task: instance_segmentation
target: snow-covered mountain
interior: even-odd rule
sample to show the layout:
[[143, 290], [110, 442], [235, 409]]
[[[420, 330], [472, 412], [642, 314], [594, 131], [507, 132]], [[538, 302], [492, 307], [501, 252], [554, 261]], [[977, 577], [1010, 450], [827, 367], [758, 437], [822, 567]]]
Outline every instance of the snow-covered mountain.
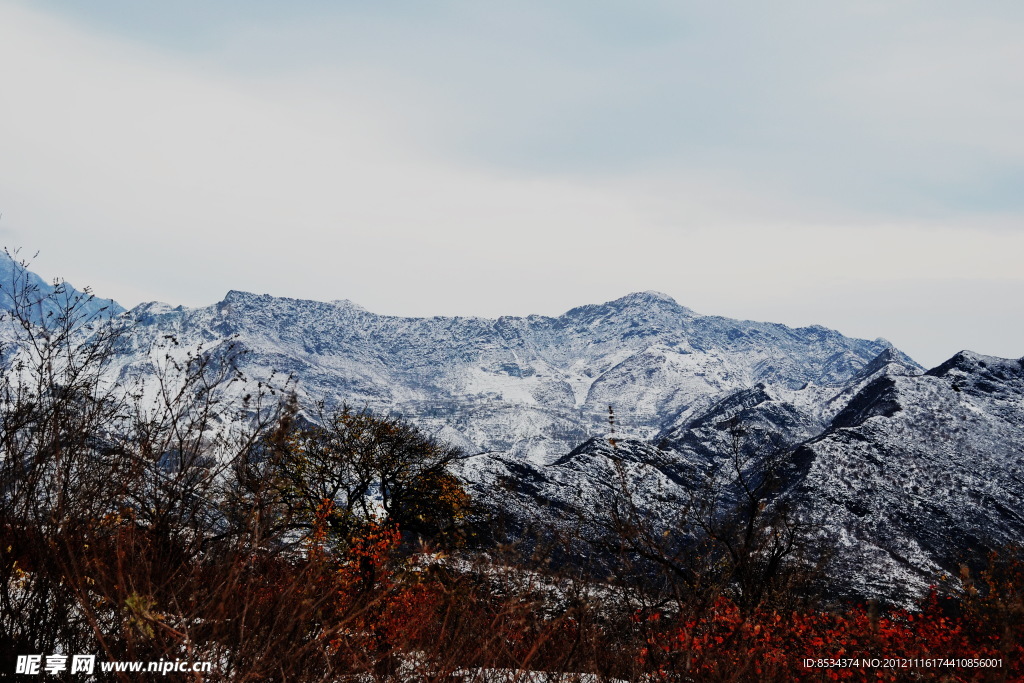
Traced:
[[299, 395], [399, 414], [471, 452], [494, 451], [540, 463], [550, 462], [608, 427], [608, 408], [612, 406], [622, 435], [649, 440], [679, 420], [737, 391], [761, 385], [788, 397], [819, 419], [828, 411], [821, 401], [834, 396], [883, 352], [913, 367], [913, 362], [883, 340], [856, 340], [819, 326], [801, 328], [701, 315], [656, 292], [634, 293], [609, 303], [577, 307], [558, 317], [533, 316], [490, 319], [471, 317], [405, 318], [373, 314], [348, 301], [322, 302], [295, 300], [233, 291], [212, 307], [189, 309], [149, 303], [133, 309], [134, 330], [127, 360], [162, 339], [172, 335], [184, 349], [233, 343], [248, 353], [238, 361], [249, 377], [267, 379], [271, 370], [294, 377]]
[[90, 318], [102, 316], [116, 315], [123, 313], [125, 309], [112, 300], [98, 298], [82, 292], [65, 282], [55, 283], [48, 283], [36, 274], [26, 268], [17, 258], [4, 250], [0, 250], [0, 311], [7, 311], [16, 305], [24, 307], [23, 313], [37, 322], [47, 316], [58, 316], [68, 305], [74, 305], [80, 314]]
[[[819, 326], [801, 328], [701, 315], [656, 292], [635, 293], [607, 303], [577, 307], [560, 316], [406, 318], [374, 314], [349, 301], [306, 301], [231, 291], [220, 303], [195, 309], [150, 302], [122, 315], [131, 332], [120, 342], [110, 377], [132, 382], [153, 372], [153, 362], [173, 346], [173, 355], [209, 351], [233, 354], [248, 379], [279, 384], [288, 376], [303, 403], [322, 400], [401, 416], [472, 454], [458, 468], [470, 489], [505, 513], [514, 526], [539, 517], [558, 522], [580, 520], [626, 487], [634, 496], [638, 511], [658, 523], [671, 525], [695, 489], [721, 474], [736, 455], [735, 427], [743, 427], [743, 467], [757, 468], [760, 458], [784, 454], [782, 486], [772, 494], [776, 501], [795, 502], [836, 546], [836, 584], [846, 590], [896, 599], [914, 593], [973, 551], [1024, 539], [1024, 364], [963, 352], [928, 373], [886, 341], [853, 339]], [[0, 258], [0, 282], [26, 275]]]
[[1007, 360], [964, 351], [923, 375], [887, 374], [875, 377], [852, 399], [822, 434], [799, 447], [794, 457], [802, 471], [792, 494], [802, 499], [821, 522], [839, 534], [841, 556], [860, 593], [891, 591], [895, 578], [907, 585], [922, 588], [944, 570], [955, 574], [960, 562], [1024, 539], [1024, 360]]
[[497, 454], [479, 455], [463, 464], [479, 496], [500, 488], [502, 510], [509, 518], [528, 520], [538, 508], [559, 522], [572, 524], [628, 490], [643, 515], [668, 529], [679, 528], [678, 515], [711, 476], [733, 474], [735, 428], [739, 426], [749, 447], [738, 460], [750, 472], [764, 459], [781, 455], [782, 486], [771, 498], [803, 511], [803, 519], [828, 541], [834, 555], [832, 587], [842, 593], [883, 597], [898, 602], [910, 602], [944, 574], [956, 576], [961, 562], [974, 562], [988, 550], [999, 550], [1024, 539], [1024, 360], [1010, 360], [963, 352], [925, 374], [888, 349], [817, 406], [761, 385], [736, 391], [700, 413], [685, 417], [651, 440], [614, 440], [612, 435], [592, 439], [545, 468]]

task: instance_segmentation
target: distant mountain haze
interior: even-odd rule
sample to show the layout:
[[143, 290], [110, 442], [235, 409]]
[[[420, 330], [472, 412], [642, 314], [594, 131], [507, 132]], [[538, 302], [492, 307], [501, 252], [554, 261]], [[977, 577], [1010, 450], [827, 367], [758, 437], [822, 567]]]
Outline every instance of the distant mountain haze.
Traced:
[[[65, 305], [74, 303], [82, 314], [88, 317], [123, 314], [125, 309], [112, 300], [99, 298], [82, 292], [65, 282], [49, 283], [25, 267], [16, 254], [0, 251], [0, 310], [9, 310], [16, 299], [25, 303], [37, 302], [24, 311], [37, 321], [46, 316], [59, 314]], [[58, 285], [61, 289], [55, 297], [55, 289]]]

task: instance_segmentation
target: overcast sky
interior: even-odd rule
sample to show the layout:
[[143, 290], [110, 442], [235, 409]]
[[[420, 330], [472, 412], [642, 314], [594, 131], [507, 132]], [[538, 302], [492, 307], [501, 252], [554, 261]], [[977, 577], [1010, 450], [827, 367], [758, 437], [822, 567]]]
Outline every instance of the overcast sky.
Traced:
[[556, 315], [571, 307], [653, 288], [702, 313], [803, 325], [820, 323], [861, 338], [886, 337], [924, 365], [935, 365], [962, 348], [1014, 358], [1024, 349], [1024, 2], [920, 0], [690, 2], [683, 0], [449, 1], [207, 0], [143, 3], [132, 0], [0, 2], [0, 244], [40, 253], [33, 268], [47, 279], [58, 276], [129, 306], [152, 299], [193, 306], [215, 303], [230, 289], [325, 300], [348, 298], [375, 312], [404, 315]]

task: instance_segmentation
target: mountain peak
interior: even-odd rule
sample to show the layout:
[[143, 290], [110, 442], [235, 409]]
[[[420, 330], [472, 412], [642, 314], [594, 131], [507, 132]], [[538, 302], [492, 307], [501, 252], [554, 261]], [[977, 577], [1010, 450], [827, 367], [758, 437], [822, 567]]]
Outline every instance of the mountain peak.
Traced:
[[330, 302], [333, 305], [339, 308], [357, 311], [366, 313], [369, 312], [366, 308], [348, 299], [337, 299]]
[[645, 290], [647, 291], [634, 292], [626, 295], [618, 299], [608, 302], [608, 304], [630, 304], [634, 303], [649, 304], [653, 304], [660, 303], [682, 308], [672, 297], [664, 293], [652, 290]]
[[[893, 346], [888, 345], [857, 374], [857, 378], [865, 378], [884, 369], [896, 374], [919, 374], [922, 370], [917, 363]], [[878, 342], [889, 344], [886, 340], [879, 339]]]
[[226, 294], [222, 302], [230, 302], [247, 300], [260, 296], [254, 293], [239, 290], [229, 290]]
[[1005, 375], [1020, 376], [1024, 367], [1024, 359], [1009, 359], [981, 354], [968, 350], [962, 350], [943, 363], [925, 373], [931, 376], [942, 377], [952, 374], [977, 375], [993, 375], [1000, 376]]
[[0, 248], [0, 310], [10, 310], [18, 300], [24, 303], [26, 293], [31, 292], [30, 298], [39, 301], [30, 312], [26, 310], [35, 322], [40, 322], [48, 315], [59, 314], [76, 301], [77, 314], [86, 319], [97, 319], [113, 317], [122, 313], [126, 310], [112, 299], [102, 299], [86, 292], [80, 291], [64, 280], [56, 280], [51, 284], [29, 269], [28, 264], [18, 258], [18, 251], [12, 252]]
[[689, 316], [695, 315], [693, 311], [679, 304], [669, 295], [651, 290], [646, 291], [634, 292], [617, 299], [600, 304], [589, 304], [571, 309], [564, 315], [569, 316], [605, 314], [611, 309], [616, 311], [641, 309], [650, 310], [659, 310]]

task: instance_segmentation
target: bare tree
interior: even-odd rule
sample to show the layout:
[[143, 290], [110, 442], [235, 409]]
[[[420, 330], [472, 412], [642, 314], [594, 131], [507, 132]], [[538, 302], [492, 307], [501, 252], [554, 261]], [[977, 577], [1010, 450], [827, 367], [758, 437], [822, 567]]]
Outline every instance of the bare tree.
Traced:
[[679, 464], [671, 451], [662, 453], [660, 462], [645, 463], [653, 467], [683, 469], [689, 484], [672, 504], [670, 517], [658, 516], [645, 503], [652, 492], [636, 493], [627, 469], [629, 457], [621, 444], [613, 444], [612, 459], [617, 481], [610, 495], [601, 500], [601, 509], [583, 511], [598, 529], [587, 541], [620, 588], [629, 592], [631, 602], [647, 606], [673, 603], [677, 609], [702, 610], [720, 595], [727, 595], [747, 612], [765, 604], [815, 595], [824, 564], [828, 559], [827, 544], [818, 528], [786, 497], [783, 486], [791, 452], [769, 434], [749, 434], [737, 418], [721, 426], [727, 433], [727, 452], [720, 453], [705, 470], [691, 464]]

